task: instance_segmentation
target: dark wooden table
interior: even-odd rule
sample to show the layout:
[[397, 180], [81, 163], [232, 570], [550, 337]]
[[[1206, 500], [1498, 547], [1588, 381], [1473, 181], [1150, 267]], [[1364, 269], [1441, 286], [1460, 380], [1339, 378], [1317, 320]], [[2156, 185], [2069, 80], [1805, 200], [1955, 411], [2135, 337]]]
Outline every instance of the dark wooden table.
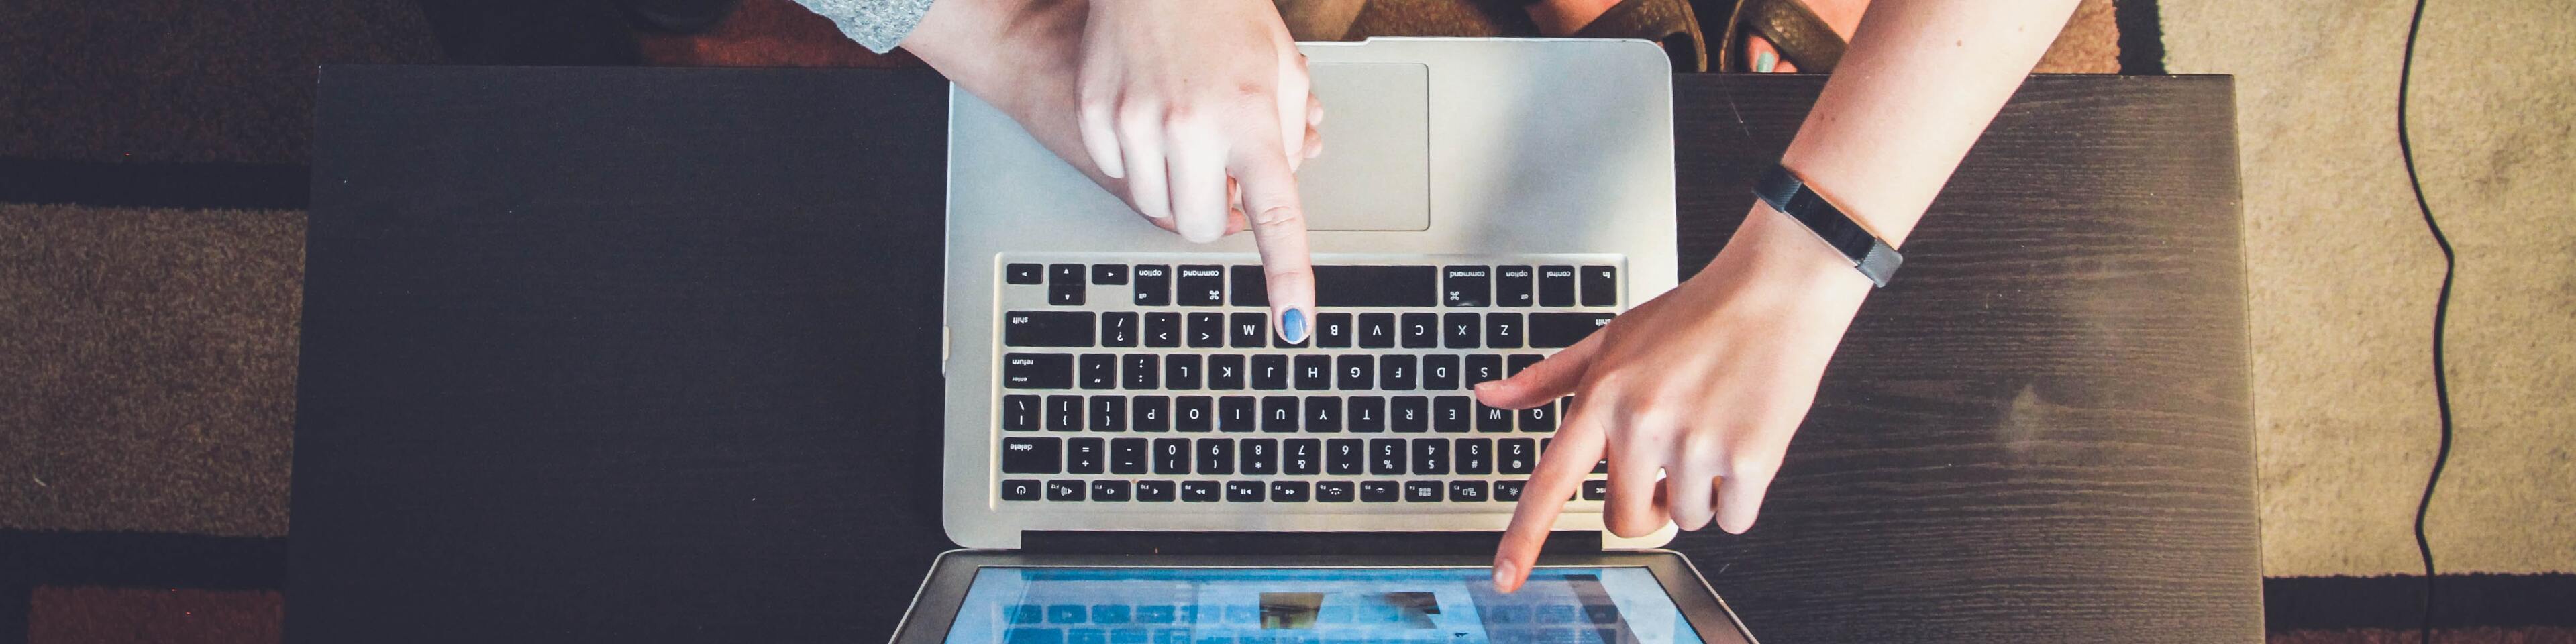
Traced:
[[[943, 539], [937, 507], [944, 83], [924, 73], [805, 70], [331, 68], [322, 75], [305, 302], [286, 624], [292, 641], [878, 641], [888, 635]], [[1689, 534], [1676, 541], [1765, 642], [2257, 641], [2262, 634], [2232, 85], [2217, 77], [2039, 77], [2029, 82], [1971, 154], [1909, 245], [1906, 274], [1868, 303], [1833, 364], [1756, 530], [1746, 535]], [[1783, 149], [1822, 79], [1780, 76], [1678, 77], [1682, 265], [1703, 264], [1746, 210], [1753, 173]]]

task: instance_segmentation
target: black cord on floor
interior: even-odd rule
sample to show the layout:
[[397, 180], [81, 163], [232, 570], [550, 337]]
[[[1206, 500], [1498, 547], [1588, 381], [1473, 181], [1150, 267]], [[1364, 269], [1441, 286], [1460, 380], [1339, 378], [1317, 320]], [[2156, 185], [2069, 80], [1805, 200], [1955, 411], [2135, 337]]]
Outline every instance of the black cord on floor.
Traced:
[[2423, 192], [2415, 166], [2407, 126], [2407, 99], [2416, 42], [2425, 7], [2425, 0], [2417, 0], [2405, 42], [2396, 114], [2397, 130], [2402, 156], [2412, 190], [2425, 224], [2443, 254], [2445, 272], [2435, 311], [2431, 349], [2440, 425], [2439, 447], [2414, 518], [2414, 535], [2424, 567], [2425, 583], [2420, 641], [2427, 644], [2432, 641], [2436, 571], [2434, 556], [2425, 531], [2426, 516], [2451, 449], [2453, 440], [2452, 414], [2448, 397], [2443, 338], [2445, 334], [2448, 302], [2452, 288], [2456, 261], [2453, 249], [2436, 221]]

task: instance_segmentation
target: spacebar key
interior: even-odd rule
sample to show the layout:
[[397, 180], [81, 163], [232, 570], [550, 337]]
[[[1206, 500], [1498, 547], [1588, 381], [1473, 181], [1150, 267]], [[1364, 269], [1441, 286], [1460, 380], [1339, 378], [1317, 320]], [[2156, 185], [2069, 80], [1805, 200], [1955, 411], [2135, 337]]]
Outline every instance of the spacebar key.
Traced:
[[1527, 323], [1527, 339], [1531, 348], [1565, 348], [1579, 342], [1593, 332], [1609, 323], [1615, 314], [1603, 313], [1562, 313], [1536, 312], [1530, 314]]
[[1317, 305], [1323, 307], [1433, 307], [1439, 304], [1439, 288], [1437, 267], [1431, 266], [1340, 265], [1314, 265]]

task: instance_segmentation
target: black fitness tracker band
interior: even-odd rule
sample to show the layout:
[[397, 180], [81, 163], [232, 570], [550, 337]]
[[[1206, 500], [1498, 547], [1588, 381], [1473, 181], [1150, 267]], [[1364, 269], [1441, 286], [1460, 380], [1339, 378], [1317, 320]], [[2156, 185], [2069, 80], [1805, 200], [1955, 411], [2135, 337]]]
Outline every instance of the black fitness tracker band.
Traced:
[[1819, 238], [1849, 259], [1860, 272], [1880, 288], [1885, 287], [1902, 262], [1902, 255], [1852, 220], [1838, 208], [1807, 187], [1803, 181], [1785, 167], [1776, 164], [1759, 179], [1754, 189], [1756, 196], [1771, 208], [1779, 211], [1798, 221]]

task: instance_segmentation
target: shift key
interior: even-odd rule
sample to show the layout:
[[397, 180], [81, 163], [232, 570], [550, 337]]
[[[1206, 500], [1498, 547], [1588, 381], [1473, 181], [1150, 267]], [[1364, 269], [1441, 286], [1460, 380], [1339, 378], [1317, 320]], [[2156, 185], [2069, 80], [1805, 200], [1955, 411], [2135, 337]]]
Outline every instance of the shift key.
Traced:
[[1095, 336], [1095, 314], [1087, 311], [1010, 311], [1003, 316], [1003, 345], [1014, 347], [1092, 347]]
[[1612, 320], [1615, 314], [1607, 313], [1572, 313], [1534, 312], [1529, 314], [1526, 329], [1529, 346], [1533, 348], [1565, 348], [1577, 343]]

